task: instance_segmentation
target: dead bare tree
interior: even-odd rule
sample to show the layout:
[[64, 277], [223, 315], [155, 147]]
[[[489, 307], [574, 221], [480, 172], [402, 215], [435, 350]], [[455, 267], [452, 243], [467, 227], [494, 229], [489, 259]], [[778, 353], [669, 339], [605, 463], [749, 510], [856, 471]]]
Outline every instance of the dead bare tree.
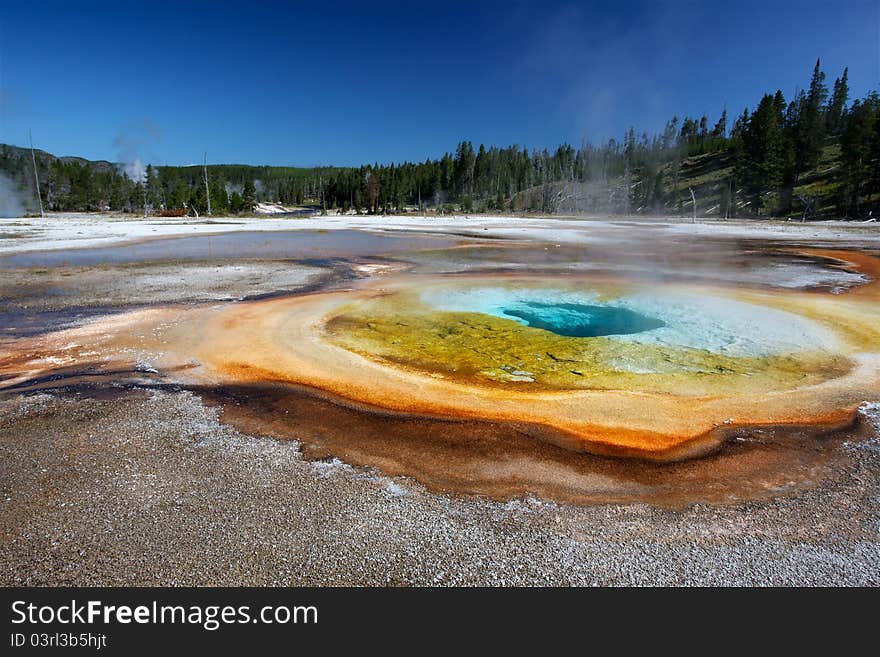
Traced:
[[798, 195], [798, 199], [801, 201], [803, 206], [802, 223], [806, 221], [806, 218], [816, 200], [812, 197], [803, 195]]
[[29, 130], [29, 137], [34, 173], [35, 185], [36, 193], [39, 204], [41, 218], [44, 218], [44, 212], [42, 200], [39, 183], [39, 179], [35, 157], [31, 130]]
[[730, 209], [731, 205], [734, 201], [732, 184], [733, 182], [732, 178], [728, 178], [728, 193], [724, 219], [728, 220], [730, 216]]
[[692, 223], [696, 223], [697, 215], [697, 206], [696, 197], [693, 188], [689, 187], [689, 191], [692, 199], [693, 209], [692, 219]]
[[207, 154], [205, 151], [204, 156], [203, 169], [206, 194], [207, 208], [207, 216], [212, 216], [211, 207], [209, 187], [208, 183], [207, 164]]

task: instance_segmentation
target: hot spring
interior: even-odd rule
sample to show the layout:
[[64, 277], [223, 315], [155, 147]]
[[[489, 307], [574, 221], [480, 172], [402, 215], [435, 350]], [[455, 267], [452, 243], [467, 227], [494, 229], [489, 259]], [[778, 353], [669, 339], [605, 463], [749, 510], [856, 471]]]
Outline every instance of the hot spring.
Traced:
[[605, 283], [586, 286], [559, 280], [552, 283], [504, 284], [442, 283], [416, 290], [406, 288], [345, 308], [326, 325], [331, 339], [341, 347], [382, 362], [462, 381], [522, 389], [578, 389], [674, 391], [679, 394], [710, 394], [762, 385], [779, 389], [821, 379], [823, 372], [840, 370], [836, 336], [822, 324], [795, 313], [737, 299], [717, 291], [673, 286], [648, 291]]
[[[387, 473], [411, 475], [438, 488], [507, 495], [538, 491], [563, 499], [589, 499], [596, 486], [637, 497], [649, 495], [636, 484], [595, 479], [610, 467], [596, 456], [633, 457], [639, 461], [684, 461], [760, 435], [777, 447], [790, 438], [794, 461], [800, 462], [802, 441], [851, 428], [861, 403], [880, 397], [880, 310], [875, 283], [880, 267], [874, 255], [845, 251], [798, 251], [801, 257], [822, 259], [823, 264], [797, 263], [797, 277], [807, 268], [810, 281], [850, 281], [843, 293], [791, 285], [791, 263], [775, 261], [766, 267], [768, 283], [736, 282], [741, 260], [722, 276], [713, 268], [682, 268], [662, 274], [618, 266], [581, 268], [586, 259], [540, 268], [527, 261], [518, 269], [458, 267], [455, 259], [479, 260], [487, 246], [469, 249], [439, 247], [362, 278], [348, 275], [316, 291], [244, 302], [143, 308], [67, 330], [9, 343], [0, 372], [6, 386], [36, 384], [70, 375], [121, 377], [125, 385], [155, 375], [150, 385], [180, 385], [221, 403], [225, 416], [249, 433], [298, 439], [309, 454], [375, 466]], [[793, 479], [793, 469], [776, 460], [777, 450], [742, 457], [740, 482], [765, 481], [767, 490]], [[653, 477], [661, 471], [622, 465], [620, 472]], [[805, 448], [802, 474], [809, 479], [815, 453]], [[707, 458], [705, 482], [723, 478]], [[704, 489], [686, 477], [674, 485], [688, 491]], [[692, 470], [683, 467], [661, 476], [666, 483]], [[505, 250], [508, 260], [519, 262], [522, 246]], [[358, 265], [376, 263], [366, 256]]]

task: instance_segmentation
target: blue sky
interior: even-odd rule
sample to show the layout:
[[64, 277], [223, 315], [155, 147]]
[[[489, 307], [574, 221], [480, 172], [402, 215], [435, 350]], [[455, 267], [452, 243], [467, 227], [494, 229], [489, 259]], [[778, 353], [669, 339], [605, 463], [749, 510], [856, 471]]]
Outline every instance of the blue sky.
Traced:
[[155, 164], [198, 163], [206, 150], [210, 161], [281, 165], [342, 165], [435, 158], [464, 138], [476, 143], [540, 147], [620, 136], [630, 125], [652, 133], [674, 114], [698, 116], [705, 112], [714, 121], [725, 105], [733, 116], [756, 104], [763, 92], [781, 88], [787, 97], [806, 84], [818, 56], [831, 83], [848, 64], [852, 94], [862, 96], [880, 83], [879, 0], [724, 2], [645, 1], [583, 2], [540, 1], [399, 3], [291, 2], [75, 2], [0, 0], [0, 142], [25, 144], [31, 127], [36, 145], [53, 153], [119, 161], [136, 154]]

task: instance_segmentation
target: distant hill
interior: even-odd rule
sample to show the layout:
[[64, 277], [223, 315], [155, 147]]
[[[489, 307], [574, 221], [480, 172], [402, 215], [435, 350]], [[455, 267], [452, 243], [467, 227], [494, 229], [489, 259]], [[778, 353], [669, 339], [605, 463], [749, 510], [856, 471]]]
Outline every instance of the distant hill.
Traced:
[[[47, 210], [64, 211], [103, 211], [142, 212], [145, 203], [153, 213], [164, 209], [187, 208], [194, 212], [206, 212], [207, 204], [203, 166], [146, 166], [141, 180], [132, 180], [125, 165], [104, 160], [91, 160], [74, 156], [58, 156], [38, 149], [34, 151], [44, 205]], [[321, 181], [341, 169], [333, 167], [317, 167], [311, 168], [219, 164], [207, 166], [212, 204], [216, 212], [247, 212], [259, 201], [300, 204], [307, 198], [314, 200], [320, 197]], [[29, 148], [0, 143], [0, 174], [9, 179], [12, 193], [17, 193], [25, 210], [32, 213], [38, 211], [35, 189], [34, 166]]]
[[[675, 215], [690, 216], [693, 212], [692, 189], [696, 199], [698, 216], [755, 216], [742, 197], [741, 189], [732, 187], [735, 176], [735, 155], [732, 148], [696, 155], [663, 164], [655, 175], [661, 181], [651, 204], [639, 203], [639, 188], [650, 183], [637, 168], [628, 177], [620, 175], [585, 181], [555, 181], [540, 185], [531, 185], [515, 193], [504, 211], [565, 214]], [[322, 177], [327, 184], [336, 176], [357, 169], [328, 167], [317, 168], [234, 165], [209, 165], [209, 178], [223, 181], [223, 191], [241, 194], [247, 182], [254, 182], [254, 202], [316, 203], [320, 207]], [[68, 200], [79, 198], [74, 188], [82, 176], [52, 190], [53, 171], [90, 171], [89, 187], [102, 180], [110, 186], [131, 187], [129, 203], [111, 209], [139, 212], [143, 195], [123, 173], [123, 165], [103, 160], [95, 161], [73, 156], [57, 156], [42, 150], [35, 150], [45, 200], [48, 196], [50, 210], [111, 210], [110, 203], [52, 206], [52, 197], [63, 193]], [[800, 176], [792, 191], [787, 216], [800, 218], [806, 209], [810, 219], [839, 218], [841, 148], [837, 139], [829, 139], [822, 151], [817, 165]], [[20, 192], [25, 208], [33, 213], [37, 208], [33, 188], [33, 167], [29, 148], [0, 144], [0, 171], [10, 177]], [[156, 167], [156, 175], [177, 180], [178, 187], [204, 200], [202, 166]], [[467, 209], [460, 204], [438, 203], [426, 195], [422, 205], [453, 211], [472, 211], [491, 212], [495, 208], [484, 198], [471, 200]], [[765, 194], [767, 207], [780, 206], [779, 191]], [[285, 196], [282, 190], [295, 184], [302, 186], [303, 192], [289, 191]], [[185, 205], [189, 197], [181, 195], [178, 205]], [[876, 203], [880, 195], [871, 195], [866, 201]], [[164, 204], [154, 203], [156, 210]]]
[[[0, 170], [14, 178], [21, 173], [19, 169], [26, 168], [27, 164], [31, 166], [31, 178], [32, 176], [32, 167], [31, 152], [29, 148], [5, 144], [0, 144]], [[119, 165], [105, 160], [89, 160], [76, 156], [57, 156], [40, 149], [33, 149], [39, 167], [48, 167], [52, 162], [59, 161], [63, 163], [74, 163], [92, 168], [95, 171], [108, 171], [118, 169]]]
[[[678, 164], [671, 162], [660, 166], [660, 201], [648, 205], [632, 201], [635, 194], [625, 192], [629, 188], [636, 190], [647, 183], [638, 170], [632, 172], [628, 186], [625, 176], [617, 176], [601, 182], [555, 182], [548, 185], [534, 185], [516, 194], [513, 204], [514, 210], [539, 212], [542, 204], [546, 211], [559, 214], [596, 214], [673, 215], [691, 216], [693, 212], [692, 188], [696, 200], [698, 217], [754, 217], [758, 216], [742, 197], [742, 188], [735, 185], [735, 152], [730, 148], [718, 152], [687, 157]], [[773, 215], [802, 218], [806, 209], [809, 219], [845, 218], [839, 208], [841, 193], [841, 148], [837, 140], [830, 140], [823, 148], [817, 165], [802, 174], [790, 192], [788, 212]], [[782, 204], [781, 191], [769, 191], [764, 196], [768, 207], [778, 207]], [[865, 199], [866, 205], [880, 203], [880, 194], [870, 194]]]
[[[678, 211], [690, 215], [693, 207], [689, 189], [693, 189], [697, 200], [698, 215], [722, 216], [727, 196], [730, 192], [729, 183], [735, 176], [735, 160], [733, 151], [729, 149], [722, 152], [685, 158], [680, 165], [677, 192], [673, 185], [673, 165], [666, 165], [665, 189], [669, 199], [665, 205], [668, 212]], [[839, 218], [841, 149], [837, 140], [830, 140], [823, 148], [817, 165], [801, 174], [791, 192], [790, 205], [786, 216], [801, 217], [806, 209], [812, 219]], [[767, 206], [772, 208], [783, 205], [779, 191], [769, 191], [765, 195]], [[735, 213], [741, 216], [752, 214], [741, 197], [736, 203]], [[735, 195], [743, 191], [738, 186], [734, 191]]]
[[[357, 167], [293, 167], [222, 165], [199, 166], [147, 166], [55, 156], [42, 150], [35, 152], [43, 206], [49, 210], [143, 212], [169, 215], [251, 213], [259, 203], [291, 207], [310, 205], [326, 212], [394, 213], [430, 209], [438, 213], [479, 213], [657, 215], [866, 219], [880, 214], [880, 95], [873, 92], [850, 102], [846, 68], [829, 89], [818, 60], [808, 86], [787, 100], [780, 91], [764, 94], [755, 108], [729, 120], [726, 109], [710, 124], [708, 117], [672, 117], [661, 132], [651, 135], [628, 129], [622, 141], [611, 139], [600, 145], [560, 145], [554, 150], [488, 146], [461, 140], [454, 151], [420, 162], [373, 163]], [[35, 177], [29, 149], [0, 144], [0, 189], [6, 198], [18, 194], [6, 207], [36, 209]]]

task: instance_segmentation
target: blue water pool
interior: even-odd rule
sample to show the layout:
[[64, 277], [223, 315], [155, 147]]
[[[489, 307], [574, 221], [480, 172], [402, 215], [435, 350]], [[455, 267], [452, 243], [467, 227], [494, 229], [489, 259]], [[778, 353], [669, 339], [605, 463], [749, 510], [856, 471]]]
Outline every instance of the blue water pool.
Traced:
[[628, 335], [660, 328], [666, 325], [664, 321], [621, 307], [605, 306], [576, 303], [546, 303], [530, 301], [521, 301], [514, 306], [501, 309], [503, 314], [519, 319], [530, 327], [542, 329], [567, 337], [592, 337], [616, 335]]
[[454, 286], [438, 286], [421, 291], [421, 299], [430, 306], [444, 311], [480, 313], [512, 320], [531, 327], [546, 330], [563, 336], [587, 339], [603, 336], [610, 340], [704, 350], [732, 356], [760, 357], [796, 351], [833, 349], [837, 338], [815, 322], [775, 308], [743, 302], [721, 293], [711, 295], [687, 289], [636, 289], [623, 292], [562, 285], [555, 287], [496, 283], [484, 285]]

